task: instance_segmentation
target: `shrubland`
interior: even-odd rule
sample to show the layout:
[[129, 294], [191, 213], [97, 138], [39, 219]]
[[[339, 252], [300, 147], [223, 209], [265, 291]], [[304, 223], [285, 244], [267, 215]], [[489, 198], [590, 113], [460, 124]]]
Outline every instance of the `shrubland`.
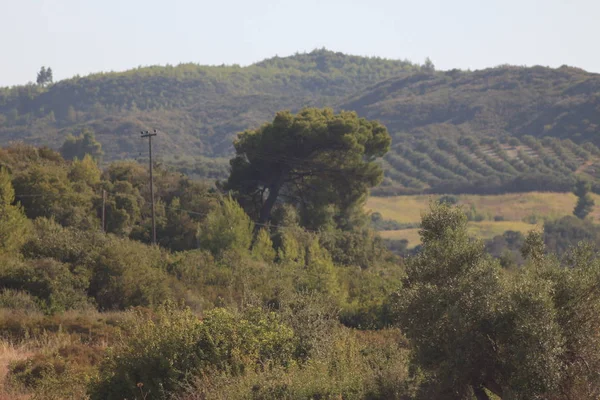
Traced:
[[[146, 169], [134, 162], [114, 162], [101, 169], [90, 154], [67, 161], [50, 149], [16, 145], [0, 150], [0, 331], [2, 338], [3, 395], [11, 398], [170, 399], [387, 399], [594, 398], [600, 395], [599, 379], [600, 263], [593, 245], [574, 241], [597, 237], [593, 223], [573, 217], [547, 224], [545, 233], [505, 234], [498, 246], [520, 254], [521, 259], [498, 258], [468, 231], [469, 216], [448, 196], [432, 204], [420, 221], [421, 248], [403, 259], [388, 251], [371, 224], [382, 220], [363, 211], [369, 188], [381, 181], [383, 172], [374, 160], [390, 146], [385, 128], [348, 113], [335, 114], [329, 110], [307, 110], [298, 114], [281, 113], [269, 124], [241, 135], [229, 180], [212, 188], [159, 165], [155, 175], [158, 245], [152, 245]], [[264, 136], [278, 139], [278, 155], [326, 135], [332, 147], [267, 159], [262, 156], [273, 143]], [[329, 178], [340, 170], [352, 184], [339, 187]], [[573, 229], [573, 246], [562, 247], [561, 233]], [[322, 191], [310, 191], [321, 179]]]

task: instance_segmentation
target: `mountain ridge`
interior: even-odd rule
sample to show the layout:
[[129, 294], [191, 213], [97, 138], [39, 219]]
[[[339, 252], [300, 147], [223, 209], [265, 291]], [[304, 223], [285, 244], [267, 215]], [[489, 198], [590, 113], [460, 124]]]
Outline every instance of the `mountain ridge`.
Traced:
[[[99, 73], [60, 81], [46, 88], [30, 85], [0, 89], [0, 146], [15, 140], [58, 148], [69, 133], [77, 134], [88, 126], [94, 130], [105, 151], [106, 161], [142, 157], [146, 150], [137, 132], [156, 127], [161, 133], [155, 141], [157, 158], [191, 172], [210, 157], [217, 158], [220, 171], [210, 174], [225, 174], [236, 133], [262, 125], [281, 109], [296, 111], [306, 106], [327, 107], [356, 111], [360, 116], [381, 121], [387, 126], [393, 138], [393, 147], [383, 163], [391, 192], [408, 190], [436, 190], [440, 187], [465, 187], [493, 177], [501, 188], [526, 174], [548, 174], [555, 165], [560, 165], [562, 189], [582, 172], [595, 177], [595, 161], [572, 156], [572, 151], [556, 151], [588, 143], [600, 145], [600, 74], [590, 73], [578, 68], [563, 66], [559, 68], [503, 66], [474, 71], [435, 71], [431, 65], [418, 65], [407, 61], [355, 56], [322, 49], [287, 57], [273, 57], [248, 66], [203, 66], [196, 64], [143, 67], [122, 72]], [[510, 138], [521, 141], [527, 137], [525, 147], [540, 160], [523, 166], [516, 147], [508, 147], [511, 157], [505, 155]], [[530, 138], [558, 138], [560, 142], [536, 143]], [[484, 152], [470, 160], [462, 153], [470, 151]], [[459, 145], [467, 140], [475, 140], [478, 147]], [[452, 143], [436, 148], [440, 138]], [[488, 149], [491, 140], [499, 142]]]

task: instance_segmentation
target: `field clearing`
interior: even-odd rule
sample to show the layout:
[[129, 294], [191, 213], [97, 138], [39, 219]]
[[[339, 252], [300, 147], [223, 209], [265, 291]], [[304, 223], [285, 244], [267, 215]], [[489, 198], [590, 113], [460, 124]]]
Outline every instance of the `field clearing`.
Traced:
[[[455, 195], [459, 200], [459, 204], [469, 208], [473, 205], [477, 212], [486, 215], [491, 221], [496, 216], [502, 216], [505, 221], [522, 221], [525, 217], [535, 216], [543, 218], [557, 218], [567, 215], [571, 215], [576, 203], [576, 196], [571, 193], [537, 192], [529, 192], [527, 193], [515, 193], [499, 195]], [[438, 199], [441, 195], [415, 195], [413, 196], [378, 197], [370, 197], [366, 205], [367, 210], [381, 213], [383, 218], [395, 220], [400, 223], [420, 223], [421, 214], [427, 210], [430, 202]], [[590, 216], [596, 220], [600, 220], [600, 195], [591, 194], [597, 204]]]
[[[518, 231], [525, 234], [532, 230], [539, 229], [542, 227], [541, 225], [531, 224], [519, 221], [483, 221], [479, 222], [468, 222], [468, 233], [474, 237], [482, 239], [490, 239], [495, 236], [500, 235], [509, 230]], [[398, 240], [406, 239], [408, 242], [408, 248], [412, 248], [420, 244], [419, 228], [412, 228], [410, 229], [388, 231], [382, 231], [378, 233], [384, 238]]]
[[[571, 215], [576, 203], [576, 196], [571, 193], [536, 192], [516, 193], [498, 195], [455, 195], [459, 200], [458, 204], [468, 210], [473, 206], [477, 213], [485, 216], [486, 220], [478, 222], [471, 221], [468, 225], [470, 234], [475, 237], [483, 239], [489, 239], [510, 230], [526, 233], [534, 229], [543, 227], [543, 219], [552, 219], [564, 216]], [[383, 218], [394, 220], [400, 223], [420, 223], [421, 215], [428, 210], [430, 202], [435, 201], [441, 195], [413, 195], [415, 196], [371, 197], [367, 202], [366, 207], [368, 211], [381, 213]], [[421, 243], [417, 228], [392, 231], [381, 231], [380, 235], [384, 238], [400, 240], [405, 238], [409, 243], [409, 249]], [[600, 195], [591, 194], [596, 204], [590, 217], [597, 221], [600, 220]], [[529, 217], [537, 217], [537, 225], [522, 221]], [[494, 221], [494, 217], [502, 217], [503, 221]]]

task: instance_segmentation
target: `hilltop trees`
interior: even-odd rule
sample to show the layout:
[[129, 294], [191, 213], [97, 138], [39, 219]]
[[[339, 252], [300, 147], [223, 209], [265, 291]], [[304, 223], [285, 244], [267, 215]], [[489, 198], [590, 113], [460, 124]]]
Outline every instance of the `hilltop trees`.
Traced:
[[53, 73], [51, 68], [49, 67], [46, 69], [43, 65], [37, 75], [36, 83], [41, 86], [46, 86], [47, 84], [51, 84], [53, 81]]
[[279, 112], [271, 122], [257, 129], [243, 132], [234, 143], [236, 155], [231, 161], [231, 175], [223, 187], [227, 190], [232, 190], [251, 215], [258, 217], [259, 226], [270, 221], [273, 208], [280, 199], [297, 207], [300, 215], [304, 216], [304, 225], [315, 227], [324, 224], [333, 212], [343, 213], [362, 200], [370, 188], [378, 184], [383, 178], [382, 169], [373, 161], [388, 151], [391, 139], [386, 128], [380, 123], [360, 118], [353, 112], [343, 112], [336, 114], [330, 109], [307, 108], [295, 115], [289, 112]]

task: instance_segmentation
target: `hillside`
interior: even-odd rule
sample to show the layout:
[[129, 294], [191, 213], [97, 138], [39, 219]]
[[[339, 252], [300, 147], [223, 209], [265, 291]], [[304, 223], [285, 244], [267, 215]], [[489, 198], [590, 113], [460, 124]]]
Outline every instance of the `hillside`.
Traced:
[[140, 129], [157, 128], [163, 133], [157, 140], [157, 154], [166, 158], [178, 156], [217, 156], [228, 155], [232, 149], [231, 142], [237, 132], [260, 125], [281, 109], [297, 109], [307, 105], [325, 106], [335, 104], [347, 96], [387, 78], [403, 75], [420, 68], [408, 62], [349, 56], [324, 50], [316, 50], [310, 53], [283, 58], [275, 57], [247, 67], [233, 66], [204, 66], [189, 64], [174, 66], [141, 68], [120, 73], [103, 73], [61, 81], [45, 89], [32, 85], [0, 89], [0, 145], [16, 140], [59, 147], [68, 132], [77, 131], [86, 125], [93, 127], [109, 159], [136, 157], [142, 148], [137, 133]]
[[599, 144], [600, 120], [600, 75], [565, 66], [558, 68], [501, 66], [494, 68], [471, 72], [455, 70], [435, 73], [418, 72], [408, 76], [392, 78], [364, 90], [342, 104], [341, 108], [355, 110], [364, 117], [378, 119], [385, 123], [393, 134], [403, 132], [415, 135], [431, 134], [448, 137], [467, 135], [497, 137], [505, 135], [518, 136], [530, 135], [569, 138], [577, 142], [592, 141]]
[[577, 174], [594, 179], [599, 168], [600, 152], [593, 144], [600, 145], [600, 75], [569, 67], [557, 68], [504, 66], [478, 71], [434, 71], [409, 62], [351, 56], [325, 50], [285, 57], [276, 57], [245, 67], [184, 64], [178, 66], [148, 67], [117, 73], [103, 73], [65, 80], [45, 88], [32, 85], [0, 89], [0, 146], [15, 140], [58, 148], [68, 133], [77, 133], [87, 126], [93, 128], [104, 148], [106, 161], [129, 158], [140, 159], [146, 156], [146, 144], [138, 138], [138, 130], [155, 128], [162, 132], [155, 140], [158, 159], [190, 175], [212, 179], [225, 177], [235, 134], [271, 119], [275, 112], [284, 109], [297, 110], [304, 106], [324, 106], [357, 111], [359, 115], [384, 122], [393, 137], [393, 148], [382, 162], [386, 175], [383, 185], [373, 192], [380, 195], [431, 193], [494, 193], [538, 190], [569, 191]]
[[577, 144], [569, 139], [562, 140], [554, 137], [547, 137], [540, 139], [527, 135], [520, 138], [509, 136], [503, 136], [498, 139], [486, 137], [482, 138], [463, 136], [456, 138], [428, 134], [423, 136], [397, 135], [392, 149], [381, 162], [385, 173], [383, 184], [374, 190], [373, 194], [384, 195], [415, 194], [420, 193], [457, 193], [492, 194], [538, 190], [566, 192], [571, 190], [577, 178], [586, 178], [594, 182], [594, 191], [599, 193], [600, 150], [592, 143]]

